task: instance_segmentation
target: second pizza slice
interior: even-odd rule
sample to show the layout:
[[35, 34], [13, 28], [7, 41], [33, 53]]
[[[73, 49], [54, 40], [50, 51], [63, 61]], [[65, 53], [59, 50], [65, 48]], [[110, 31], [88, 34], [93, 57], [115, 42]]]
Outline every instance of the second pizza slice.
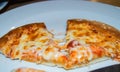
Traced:
[[67, 28], [66, 37], [67, 45], [66, 43], [67, 49], [68, 47], [71, 51], [71, 53], [74, 52], [74, 55], [77, 55], [75, 56], [73, 56], [71, 59], [74, 57], [77, 59], [73, 62], [76, 63], [76, 61], [79, 65], [82, 61], [83, 65], [84, 63], [86, 64], [87, 62], [91, 62], [92, 60], [104, 57], [104, 56], [107, 57], [111, 58], [115, 60], [120, 61], [120, 31], [118, 30], [117, 30], [111, 26], [108, 25], [100, 22], [94, 21], [83, 19], [72, 19], [67, 21]]

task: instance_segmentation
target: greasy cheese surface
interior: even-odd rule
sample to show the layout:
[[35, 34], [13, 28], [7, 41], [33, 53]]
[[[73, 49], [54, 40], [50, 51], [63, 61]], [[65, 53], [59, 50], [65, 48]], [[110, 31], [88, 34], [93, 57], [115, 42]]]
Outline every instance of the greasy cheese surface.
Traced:
[[11, 59], [20, 58], [21, 60], [22, 53], [27, 52], [25, 51], [32, 50], [41, 49], [41, 47], [44, 48], [43, 45], [44, 47], [51, 38], [52, 40], [53, 35], [49, 32], [47, 30], [44, 24], [42, 23], [34, 23], [36, 24], [31, 24], [20, 27], [17, 28], [11, 31], [1, 38], [0, 41], [1, 45], [0, 43], [0, 49], [3, 53], [4, 54], [8, 57], [13, 58]]
[[44, 24], [45, 23], [35, 23], [22, 26], [12, 30], [12, 31], [9, 32], [1, 38], [0, 39], [0, 50], [3, 54], [12, 59], [16, 59], [25, 60], [31, 62], [40, 63], [49, 65], [54, 66], [56, 65], [60, 67], [64, 67], [65, 69], [69, 69], [78, 67], [88, 63], [93, 60], [99, 58], [106, 56], [108, 56], [117, 60], [120, 61], [120, 33], [116, 30], [109, 26], [107, 26], [98, 22], [83, 20], [68, 20], [67, 26], [66, 37], [66, 42], [63, 42], [63, 44], [60, 43], [65, 40], [59, 39], [58, 40], [54, 38], [52, 33], [49, 32]]
[[79, 40], [79, 42], [81, 42], [83, 44], [87, 44], [96, 45], [105, 49], [106, 51], [106, 55], [111, 57], [114, 58], [120, 59], [120, 31], [117, 30], [112, 27], [102, 23], [94, 21], [82, 20], [82, 19], [80, 20], [74, 19], [72, 20], [68, 20], [67, 28], [66, 39], [67, 41], [75, 39], [75, 40]]
[[[0, 50], [1, 50], [3, 54], [12, 59], [17, 59], [24, 60], [37, 63], [41, 63], [49, 65], [56, 65], [62, 67], [66, 68], [64, 69], [70, 69], [79, 66], [83, 63], [83, 64], [88, 62], [88, 61], [92, 60], [95, 55], [93, 54], [92, 50], [89, 45], [85, 45], [81, 44], [77, 41], [71, 41], [66, 44], [66, 43], [61, 46], [59, 44], [59, 40], [57, 40], [53, 39], [53, 34], [48, 31], [43, 23], [36, 23], [38, 24], [33, 24], [27, 25], [20, 27], [17, 28], [11, 31], [1, 38]], [[73, 47], [70, 46], [72, 43]], [[76, 45], [77, 44], [79, 45]]]

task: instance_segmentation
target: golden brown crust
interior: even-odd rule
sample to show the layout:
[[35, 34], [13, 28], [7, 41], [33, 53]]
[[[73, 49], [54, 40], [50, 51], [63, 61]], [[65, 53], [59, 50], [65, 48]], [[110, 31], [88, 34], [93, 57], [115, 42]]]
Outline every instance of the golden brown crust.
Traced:
[[[103, 32], [104, 33], [108, 32], [113, 35], [117, 37], [118, 38], [120, 38], [120, 31], [113, 27], [107, 24], [100, 22], [96, 21], [92, 21], [84, 19], [71, 19], [67, 21], [67, 30], [66, 31], [76, 28], [74, 27], [76, 23], [77, 24], [83, 24], [83, 23], [88, 25], [93, 28], [90, 28], [94, 30], [96, 29]], [[80, 27], [75, 27], [77, 28], [78, 28]], [[70, 26], [72, 27], [69, 27]], [[69, 29], [68, 30], [68, 28], [69, 28]]]
[[20, 38], [22, 33], [26, 33], [26, 34], [36, 30], [36, 29], [41, 28], [45, 28], [46, 30], [46, 25], [45, 27], [44, 23], [31, 23], [33, 24], [28, 24], [14, 29], [9, 32], [0, 38], [0, 48], [2, 48], [2, 46], [6, 44], [6, 42], [12, 39], [12, 38], [19, 39]]

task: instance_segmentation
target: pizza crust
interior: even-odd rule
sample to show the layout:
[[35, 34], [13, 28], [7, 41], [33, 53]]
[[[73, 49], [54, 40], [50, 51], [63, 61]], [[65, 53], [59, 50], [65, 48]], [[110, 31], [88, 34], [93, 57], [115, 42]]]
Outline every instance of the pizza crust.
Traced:
[[43, 70], [41, 70], [33, 68], [21, 67], [16, 69], [15, 69], [10, 72], [46, 72]]
[[[92, 27], [94, 31], [94, 29], [95, 29], [104, 33], [108, 32], [112, 35], [118, 37], [116, 38], [120, 38], [120, 30], [117, 29], [107, 24], [101, 22], [95, 21], [84, 19], [69, 19], [67, 22], [67, 27], [66, 31], [71, 30], [71, 28], [73, 28], [72, 26], [70, 29], [69, 24], [73, 25], [71, 24], [75, 25], [73, 24], [80, 24], [84, 23]], [[69, 28], [69, 29], [68, 30], [68, 28]]]

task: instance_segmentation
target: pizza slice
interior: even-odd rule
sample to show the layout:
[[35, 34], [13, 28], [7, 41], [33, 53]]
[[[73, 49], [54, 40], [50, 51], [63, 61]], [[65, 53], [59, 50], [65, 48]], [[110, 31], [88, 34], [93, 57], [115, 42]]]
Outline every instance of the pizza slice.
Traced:
[[23, 68], [18, 68], [11, 71], [14, 72], [46, 72], [44, 70], [34, 69], [36, 68], [31, 68], [21, 67]]
[[[53, 37], [53, 34], [49, 32], [46, 28], [45, 24], [43, 23], [31, 23], [33, 24], [28, 24], [17, 28], [12, 30], [2, 37], [0, 39], [0, 50], [3, 54], [12, 59], [20, 59], [29, 61], [34, 62], [41, 61], [41, 58], [40, 54], [42, 50], [46, 48], [48, 43], [49, 43], [50, 39], [51, 41]], [[38, 53], [39, 51], [39, 55], [38, 57]]]
[[60, 49], [62, 48], [58, 45], [58, 41], [54, 39], [54, 35], [50, 32], [47, 29], [44, 23], [31, 23], [33, 24], [29, 24], [22, 26], [21, 26], [17, 28], [12, 30], [6, 34], [2, 37], [0, 39], [0, 49], [1, 53], [5, 55], [5, 56], [14, 60], [15, 59], [23, 60], [36, 63], [39, 64], [43, 64], [47, 65], [54, 66], [56, 65], [61, 67], [65, 67], [65, 65], [67, 62], [67, 52], [64, 51], [66, 50]]
[[115, 60], [116, 60], [120, 61], [120, 32], [114, 28], [110, 26], [99, 22], [86, 20], [82, 19], [71, 19], [73, 20], [68, 20], [67, 24], [66, 37], [66, 43], [65, 43], [62, 45], [59, 44], [62, 43], [58, 41], [60, 40], [55, 40], [54, 35], [50, 32], [47, 29], [44, 23], [34, 23], [25, 25], [12, 30], [0, 38], [0, 49], [1, 53], [10, 58], [13, 59], [26, 60], [24, 61], [34, 62], [40, 64], [44, 64], [52, 66], [57, 66], [62, 67], [66, 69], [70, 69], [85, 65], [96, 59], [104, 57], [109, 57]]
[[87, 20], [83, 19], [70, 19], [72, 20], [68, 20], [67, 23], [66, 41], [67, 42], [66, 45], [67, 48], [71, 50], [69, 50], [71, 61], [72, 59], [70, 66], [72, 66], [76, 65], [80, 66], [84, 64], [86, 64], [96, 59], [104, 57], [108, 57], [118, 61], [120, 61], [120, 31], [114, 28], [113, 27], [106, 24], [100, 22]]

